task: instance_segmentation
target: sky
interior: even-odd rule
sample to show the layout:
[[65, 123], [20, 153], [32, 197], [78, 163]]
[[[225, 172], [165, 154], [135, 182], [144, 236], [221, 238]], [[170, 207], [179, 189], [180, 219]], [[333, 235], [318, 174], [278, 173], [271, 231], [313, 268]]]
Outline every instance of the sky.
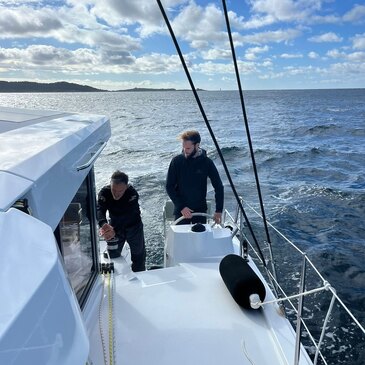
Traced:
[[[31, 81], [48, 83], [66, 81], [108, 90], [117, 90], [135, 88], [166, 88], [187, 89], [189, 85], [156, 1], [149, 0], [0, 0], [0, 81]], [[247, 90], [290, 89], [365, 88], [365, 1], [359, 0], [226, 0], [242, 87]], [[235, 90], [237, 86], [223, 11], [222, 1], [196, 0], [162, 0], [172, 26], [183, 53], [195, 86], [207, 90]]]

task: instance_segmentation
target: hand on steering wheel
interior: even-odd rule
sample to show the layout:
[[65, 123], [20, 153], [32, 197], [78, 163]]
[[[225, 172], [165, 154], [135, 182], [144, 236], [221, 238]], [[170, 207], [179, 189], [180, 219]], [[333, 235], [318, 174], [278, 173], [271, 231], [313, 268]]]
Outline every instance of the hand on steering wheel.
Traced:
[[[190, 213], [191, 215], [191, 217], [201, 216], [206, 217], [211, 219], [215, 219], [214, 218], [213, 216], [206, 213], [198, 212], [194, 212], [196, 213]], [[190, 218], [186, 218], [185, 216], [181, 216], [172, 223], [172, 225], [175, 225], [182, 221], [182, 220], [187, 219], [192, 219]], [[212, 225], [211, 223], [211, 227], [212, 227], [216, 224], [215, 220]], [[188, 207], [187, 209], [189, 209]]]

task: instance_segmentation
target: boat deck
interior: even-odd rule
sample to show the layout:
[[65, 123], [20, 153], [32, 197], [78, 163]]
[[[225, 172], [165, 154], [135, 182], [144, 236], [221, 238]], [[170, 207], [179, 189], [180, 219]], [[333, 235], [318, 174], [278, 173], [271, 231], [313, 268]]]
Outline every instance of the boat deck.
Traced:
[[[115, 266], [113, 304], [114, 322], [114, 349], [116, 364], [190, 364], [288, 364], [294, 361], [294, 338], [290, 327], [284, 317], [278, 314], [277, 308], [271, 305], [259, 310], [246, 310], [239, 307], [231, 296], [219, 274], [219, 261], [200, 263], [184, 263], [179, 266], [136, 273], [131, 272], [128, 258], [123, 257], [113, 260]], [[104, 326], [103, 333], [105, 350], [111, 349], [108, 343], [108, 328]], [[306, 354], [302, 354], [300, 364], [311, 364]], [[103, 315], [107, 325], [107, 314]], [[266, 311], [270, 312], [270, 322], [268, 316]], [[105, 300], [106, 307], [109, 300]]]

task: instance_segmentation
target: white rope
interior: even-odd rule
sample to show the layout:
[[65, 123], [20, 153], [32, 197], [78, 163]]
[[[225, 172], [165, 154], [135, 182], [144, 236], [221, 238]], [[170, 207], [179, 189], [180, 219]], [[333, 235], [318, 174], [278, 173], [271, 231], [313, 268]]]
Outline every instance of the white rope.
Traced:
[[[104, 365], [114, 365], [116, 356], [115, 351], [115, 343], [114, 320], [114, 276], [113, 272], [105, 274], [104, 272], [102, 275], [103, 279], [102, 286], [102, 291], [101, 298], [99, 306], [99, 327], [102, 349], [103, 353]], [[107, 350], [107, 346], [105, 336], [103, 329], [103, 310], [106, 297], [107, 295], [108, 299], [107, 318], [106, 322], [108, 326], [108, 345], [109, 350]], [[105, 292], [106, 278], [108, 279], [108, 291]]]
[[108, 365], [107, 355], [106, 351], [105, 340], [103, 330], [102, 311], [103, 303], [104, 299], [104, 295], [105, 277], [103, 273], [102, 278], [103, 276], [102, 286], [102, 290], [100, 302], [99, 307], [99, 328], [101, 341], [103, 353], [104, 365]]
[[246, 348], [244, 339], [242, 339], [241, 343], [244, 354], [249, 362], [250, 362], [251, 365], [255, 365], [255, 364], [250, 358], [248, 355], [248, 352]]
[[277, 303], [282, 301], [289, 300], [297, 298], [315, 293], [321, 291], [325, 290], [329, 290], [331, 286], [330, 285], [329, 283], [325, 281], [323, 287], [318, 288], [303, 292], [295, 295], [283, 297], [284, 298], [280, 298], [273, 300], [261, 302], [261, 301], [251, 303], [251, 306], [262, 306], [266, 304]]

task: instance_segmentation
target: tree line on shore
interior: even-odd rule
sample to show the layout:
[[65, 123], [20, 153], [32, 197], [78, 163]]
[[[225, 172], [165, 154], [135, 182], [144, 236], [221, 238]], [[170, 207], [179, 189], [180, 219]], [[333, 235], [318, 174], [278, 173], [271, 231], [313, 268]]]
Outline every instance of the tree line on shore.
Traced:
[[[20, 93], [24, 92], [28, 93], [55, 92], [107, 92], [109, 91], [92, 87], [86, 85], [82, 85], [74, 83], [65, 82], [43, 83], [23, 81], [7, 82], [9, 81], [0, 81], [0, 93]], [[179, 91], [173, 88], [166, 89], [148, 88], [131, 88], [133, 89], [117, 90], [113, 92], [134, 91]]]

